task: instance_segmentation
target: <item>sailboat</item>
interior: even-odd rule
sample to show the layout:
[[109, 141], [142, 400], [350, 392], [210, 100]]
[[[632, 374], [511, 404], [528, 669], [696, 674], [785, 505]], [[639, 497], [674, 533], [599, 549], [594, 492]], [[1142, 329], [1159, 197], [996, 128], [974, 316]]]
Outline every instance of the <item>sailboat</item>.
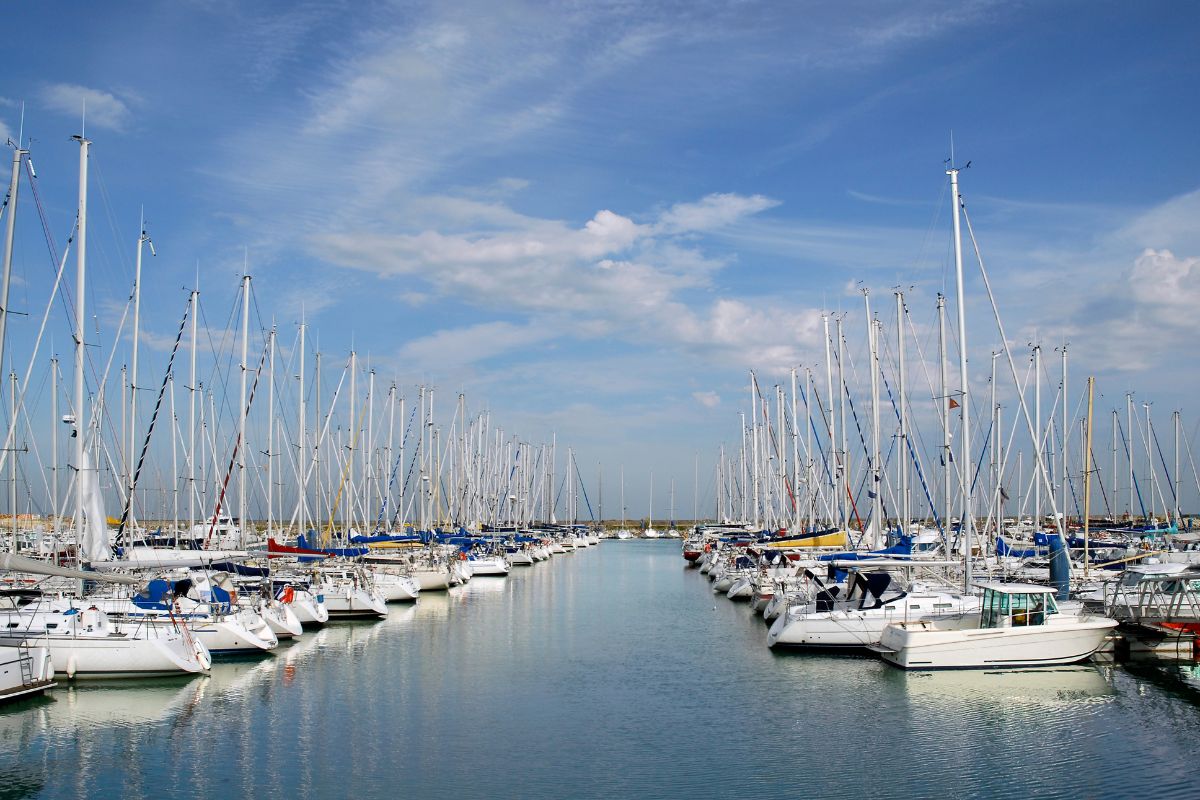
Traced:
[[[173, 623], [168, 627], [118, 622], [86, 599], [57, 601], [41, 598], [18, 608], [14, 605], [0, 610], [0, 643], [10, 646], [46, 648], [55, 672], [69, 678], [192, 673], [207, 671], [211, 661], [206, 646], [190, 635], [185, 625]], [[89, 141], [82, 135], [74, 137], [80, 145], [79, 197], [76, 242], [77, 273], [74, 323], [75, 337], [74, 413], [62, 419], [73, 427], [76, 474], [75, 497], [75, 533], [85, 561], [96, 562], [110, 561], [112, 554], [100, 490], [98, 473], [86, 440], [95, 429], [85, 423], [87, 410], [84, 401], [87, 199]], [[2, 568], [45, 574], [64, 575], [60, 568], [24, 560], [17, 567], [14, 554], [6, 558]], [[78, 570], [68, 570], [66, 577], [86, 578], [90, 575]], [[136, 584], [132, 578], [114, 576], [105, 580]]]
[[627, 511], [625, 503], [624, 486], [624, 475], [622, 466], [620, 472], [620, 479], [621, 489], [620, 493], [622, 513], [621, 526], [616, 533], [616, 538], [622, 540], [626, 540], [633, 537], [627, 526]]
[[671, 480], [671, 494], [670, 527], [666, 534], [667, 538], [680, 539], [680, 533], [675, 525], [675, 486], [674, 479]]
[[663, 534], [653, 528], [653, 471], [650, 474], [650, 487], [649, 510], [648, 518], [646, 527], [642, 534], [643, 538], [652, 539], [657, 539], [662, 537]]

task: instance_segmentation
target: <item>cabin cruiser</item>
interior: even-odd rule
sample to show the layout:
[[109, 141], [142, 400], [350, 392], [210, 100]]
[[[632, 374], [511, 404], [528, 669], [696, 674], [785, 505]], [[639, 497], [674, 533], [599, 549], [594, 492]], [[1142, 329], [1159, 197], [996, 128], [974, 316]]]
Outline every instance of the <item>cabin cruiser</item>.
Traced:
[[1077, 606], [1060, 608], [1050, 587], [1030, 584], [982, 583], [983, 599], [979, 610], [953, 618], [924, 619], [896, 622], [885, 627], [877, 645], [871, 648], [890, 664], [906, 669], [955, 669], [1052, 666], [1077, 663], [1091, 657], [1118, 622], [1109, 618], [1080, 613]]

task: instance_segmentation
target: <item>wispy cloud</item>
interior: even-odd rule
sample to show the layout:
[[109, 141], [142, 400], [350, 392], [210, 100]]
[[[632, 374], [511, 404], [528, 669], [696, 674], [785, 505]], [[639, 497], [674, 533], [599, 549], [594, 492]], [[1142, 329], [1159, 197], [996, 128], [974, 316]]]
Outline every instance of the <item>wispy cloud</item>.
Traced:
[[84, 115], [88, 125], [120, 132], [124, 130], [130, 122], [132, 115], [127, 102], [114, 94], [106, 91], [75, 84], [57, 83], [44, 87], [40, 95], [43, 105], [49, 109], [68, 115]]

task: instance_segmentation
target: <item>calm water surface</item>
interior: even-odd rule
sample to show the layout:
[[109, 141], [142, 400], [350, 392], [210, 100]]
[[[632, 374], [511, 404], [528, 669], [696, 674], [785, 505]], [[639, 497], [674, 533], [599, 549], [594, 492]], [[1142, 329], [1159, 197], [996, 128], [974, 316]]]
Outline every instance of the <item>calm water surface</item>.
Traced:
[[394, 607], [386, 622], [333, 624], [264, 659], [216, 664], [210, 677], [59, 689], [46, 698], [0, 708], [0, 798], [43, 797], [465, 798], [778, 797], [1125, 797], [1150, 791], [1156, 797], [1197, 797], [1194, 767], [1200, 760], [1200, 674], [1191, 666], [1078, 667], [1047, 672], [906, 674], [869, 659], [776, 655], [765, 647], [765, 629], [746, 608], [713, 595], [705, 576], [684, 569], [677, 541], [610, 541], [500, 578], [479, 578], [447, 595], [424, 595], [415, 607]]

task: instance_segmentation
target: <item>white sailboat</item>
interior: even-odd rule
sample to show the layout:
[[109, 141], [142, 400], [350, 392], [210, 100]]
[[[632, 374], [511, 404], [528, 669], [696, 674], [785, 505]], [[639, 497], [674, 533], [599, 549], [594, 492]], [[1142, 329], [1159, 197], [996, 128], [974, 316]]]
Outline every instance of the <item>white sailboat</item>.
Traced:
[[657, 539], [662, 537], [662, 533], [654, 529], [653, 524], [653, 471], [650, 474], [650, 487], [649, 510], [647, 525], [642, 534], [643, 538], [652, 539]]
[[35, 694], [40, 694], [55, 686], [53, 664], [49, 648], [43, 645], [32, 646], [22, 640], [18, 642], [6, 642], [0, 645], [0, 703]]
[[616, 533], [616, 539], [625, 540], [632, 538], [632, 534], [629, 530], [627, 524], [627, 511], [625, 503], [623, 464], [620, 471], [621, 495], [621, 505], [622, 511], [621, 526]]

